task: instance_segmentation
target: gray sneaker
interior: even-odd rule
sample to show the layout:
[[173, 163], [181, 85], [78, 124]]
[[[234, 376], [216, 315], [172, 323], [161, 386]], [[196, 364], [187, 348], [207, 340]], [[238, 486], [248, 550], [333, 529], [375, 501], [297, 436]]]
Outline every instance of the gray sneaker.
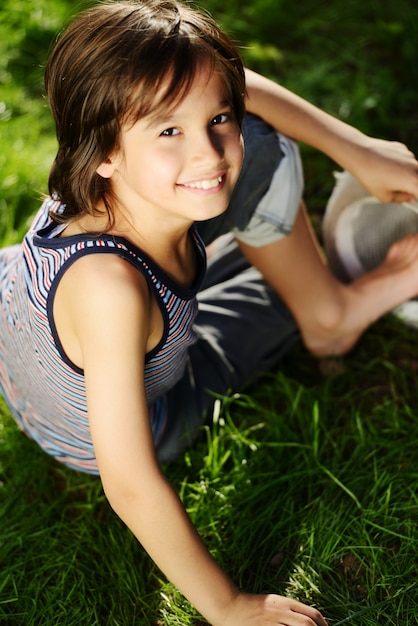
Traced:
[[[368, 193], [349, 172], [336, 173], [336, 185], [327, 204], [323, 222], [323, 236], [325, 249], [330, 267], [336, 276], [343, 282], [349, 282], [382, 263], [391, 244], [407, 236], [418, 232], [418, 203], [382, 203]], [[418, 301], [414, 298], [396, 308], [393, 313], [408, 325], [418, 327]]]

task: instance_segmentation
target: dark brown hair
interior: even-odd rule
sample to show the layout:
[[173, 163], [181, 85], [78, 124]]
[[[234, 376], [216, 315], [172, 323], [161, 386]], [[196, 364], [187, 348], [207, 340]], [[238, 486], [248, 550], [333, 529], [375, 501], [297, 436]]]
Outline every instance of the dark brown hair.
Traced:
[[202, 61], [208, 61], [223, 77], [229, 100], [239, 125], [244, 114], [244, 71], [241, 58], [235, 46], [209, 15], [175, 0], [123, 0], [100, 4], [80, 14], [58, 39], [48, 61], [45, 72], [45, 85], [48, 101], [55, 120], [58, 142], [58, 152], [50, 172], [49, 193], [60, 199], [65, 208], [59, 219], [63, 221], [84, 213], [95, 214], [97, 202], [103, 200], [112, 223], [112, 193], [110, 181], [98, 175], [95, 170], [118, 146], [121, 127], [163, 107], [169, 107], [179, 102], [186, 93]]

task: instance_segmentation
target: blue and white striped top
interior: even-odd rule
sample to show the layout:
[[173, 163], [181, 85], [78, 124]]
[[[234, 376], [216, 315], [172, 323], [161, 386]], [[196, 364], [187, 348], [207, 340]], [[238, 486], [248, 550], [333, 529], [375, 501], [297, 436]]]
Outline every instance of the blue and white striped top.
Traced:
[[164, 429], [166, 420], [164, 394], [182, 377], [186, 364], [188, 347], [195, 341], [193, 323], [197, 313], [196, 295], [205, 273], [205, 256], [204, 247], [196, 231], [192, 229], [200, 265], [195, 283], [191, 289], [182, 288], [167, 276], [147, 255], [123, 238], [110, 235], [83, 235], [58, 237], [66, 225], [58, 225], [51, 218], [48, 212], [59, 210], [59, 203], [49, 199], [43, 204], [22, 244], [0, 250], [0, 390], [20, 427], [48, 453], [70, 467], [90, 473], [98, 473], [88, 420], [83, 372], [68, 359], [59, 341], [52, 314], [54, 295], [61, 277], [73, 262], [87, 254], [116, 254], [130, 262], [145, 276], [161, 310], [164, 322], [163, 336], [159, 344], [145, 358], [145, 386], [154, 440], [158, 441]]

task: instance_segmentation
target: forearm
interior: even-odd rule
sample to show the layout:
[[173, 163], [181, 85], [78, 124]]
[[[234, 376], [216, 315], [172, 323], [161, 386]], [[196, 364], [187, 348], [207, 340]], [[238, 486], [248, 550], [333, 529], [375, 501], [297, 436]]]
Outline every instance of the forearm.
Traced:
[[116, 497], [112, 504], [118, 514], [132, 531], [153, 560], [165, 575], [212, 625], [222, 624], [225, 616], [238, 595], [237, 589], [211, 556], [192, 524], [181, 502], [169, 483], [163, 477], [152, 484], [152, 489], [148, 489], [137, 499]]
[[330, 115], [283, 87], [247, 69], [246, 71], [248, 96], [246, 104], [247, 110], [262, 117], [266, 121], [275, 128], [297, 141], [302, 141], [323, 152], [346, 169], [350, 163], [352, 155], [346, 155], [340, 148], [341, 141], [354, 151], [359, 151], [358, 146], [366, 140], [366, 136], [356, 129]]
[[156, 563], [165, 574], [213, 626], [259, 626], [263, 624], [287, 624], [291, 626], [302, 623], [308, 626], [327, 626], [326, 621], [318, 610], [295, 601], [275, 594], [256, 595], [239, 592], [229, 579], [218, 566], [203, 544], [192, 525], [177, 496], [167, 481], [162, 480], [157, 488], [144, 497], [144, 493], [137, 499], [115, 497], [114, 508], [131, 529]]
[[418, 195], [418, 163], [407, 147], [400, 143], [373, 138], [321, 110], [312, 104], [281, 86], [247, 69], [247, 110], [259, 116], [279, 131], [298, 141], [306, 143], [326, 154], [342, 168], [351, 172], [364, 186], [372, 194], [384, 202], [393, 202], [413, 201]]

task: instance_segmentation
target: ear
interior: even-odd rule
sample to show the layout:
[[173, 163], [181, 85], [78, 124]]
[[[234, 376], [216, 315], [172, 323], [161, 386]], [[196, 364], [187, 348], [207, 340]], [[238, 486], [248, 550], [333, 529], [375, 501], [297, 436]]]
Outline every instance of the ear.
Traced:
[[101, 163], [96, 169], [96, 173], [103, 178], [111, 178], [117, 166], [118, 161], [117, 154], [112, 154], [107, 157], [106, 160]]

